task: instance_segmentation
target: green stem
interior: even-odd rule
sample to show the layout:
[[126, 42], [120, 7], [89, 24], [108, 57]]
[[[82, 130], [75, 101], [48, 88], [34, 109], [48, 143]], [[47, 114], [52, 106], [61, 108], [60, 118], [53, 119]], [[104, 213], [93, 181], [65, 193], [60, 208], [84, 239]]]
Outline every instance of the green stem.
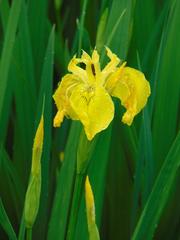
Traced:
[[18, 240], [24, 240], [25, 232], [25, 228], [24, 215], [24, 210], [22, 215], [20, 227], [18, 238]]
[[77, 223], [78, 212], [80, 204], [82, 190], [83, 188], [84, 179], [84, 175], [80, 174], [76, 174], [75, 180], [75, 184], [73, 196], [72, 205], [71, 210], [69, 223], [67, 235], [67, 240], [73, 240], [75, 235], [75, 230]]
[[73, 193], [73, 197], [71, 207], [70, 217], [69, 222], [67, 234], [67, 240], [74, 240], [75, 236], [75, 231], [77, 223], [79, 206], [80, 206], [80, 202], [82, 194], [82, 190], [84, 186], [84, 181], [86, 174], [88, 166], [88, 164], [92, 155], [94, 148], [96, 144], [96, 141], [88, 141], [88, 140], [85, 134], [84, 130], [82, 130], [79, 141], [79, 143], [77, 151], [77, 162], [75, 180], [75, 184]]
[[26, 240], [32, 240], [32, 228], [27, 228], [26, 231]]
[[82, 45], [83, 31], [84, 22], [86, 13], [86, 11], [88, 0], [84, 0], [83, 3], [82, 13], [81, 16], [79, 30], [79, 35], [78, 50], [78, 56], [80, 56], [81, 49]]

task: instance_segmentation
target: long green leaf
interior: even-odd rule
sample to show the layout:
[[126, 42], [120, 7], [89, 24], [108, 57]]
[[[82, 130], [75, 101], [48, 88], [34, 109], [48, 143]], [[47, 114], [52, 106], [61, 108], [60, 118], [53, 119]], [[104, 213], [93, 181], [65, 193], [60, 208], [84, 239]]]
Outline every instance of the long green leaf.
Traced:
[[[14, 86], [13, 84], [9, 84], [8, 87], [8, 92], [7, 90], [4, 97], [5, 101], [5, 105], [4, 103], [3, 106], [0, 121], [1, 130], [0, 133], [0, 138], [3, 143], [4, 141], [7, 129], [8, 124], [8, 120], [10, 112], [11, 103], [12, 97], [12, 91]], [[5, 0], [0, 3], [0, 15], [2, 22], [2, 27], [4, 35], [5, 35], [7, 26], [10, 9], [10, 8], [9, 4], [7, 0]], [[7, 80], [10, 81], [12, 80]], [[11, 73], [10, 74], [11, 76]]]
[[2, 21], [2, 25], [4, 34], [5, 34], [8, 20], [9, 12], [9, 4], [7, 0], [2, 0], [4, 1], [0, 2], [0, 16]]
[[[40, 206], [37, 219], [36, 234], [37, 238], [45, 238], [46, 232], [47, 232], [48, 214], [47, 216], [49, 199], [48, 197], [49, 193], [49, 172], [51, 147], [52, 125], [52, 84], [53, 74], [54, 52], [54, 26], [49, 36], [47, 48], [45, 53], [43, 66], [41, 78], [41, 83], [38, 103], [37, 110], [37, 120], [40, 115], [42, 110], [43, 101], [45, 101], [44, 104], [44, 144], [42, 158], [42, 182], [41, 195]], [[39, 227], [41, 227], [41, 232], [39, 232]], [[42, 225], [42, 220], [44, 224]]]
[[9, 237], [9, 239], [14, 240], [16, 240], [16, 238], [17, 240], [16, 235], [10, 222], [5, 210], [2, 202], [0, 198], [0, 223], [3, 228], [6, 232]]
[[1, 91], [0, 98], [0, 117], [1, 119], [2, 110], [4, 102], [4, 99], [6, 92], [8, 81], [8, 76], [11, 60], [13, 47], [16, 34], [16, 31], [18, 23], [21, 7], [22, 0], [14, 0], [10, 11], [7, 26], [7, 28], [5, 36], [3, 48], [1, 57], [0, 66], [0, 87]]
[[[1, 196], [4, 201], [6, 201], [7, 206], [8, 205], [10, 204], [11, 208], [9, 209], [14, 212], [16, 216], [12, 216], [15, 217], [16, 221], [20, 218], [20, 212], [23, 205], [23, 194], [25, 190], [20, 179], [14, 164], [10, 159], [6, 151], [3, 146], [1, 146], [0, 151], [0, 186]], [[6, 185], [4, 185], [4, 182], [6, 182]]]
[[153, 238], [154, 232], [158, 224], [160, 217], [169, 197], [169, 194], [171, 189], [173, 185], [174, 180], [177, 174], [177, 171], [180, 165], [180, 130], [173, 144], [163, 165], [150, 195], [143, 211], [139, 220], [136, 228], [132, 237], [132, 240], [141, 240], [145, 239], [149, 240]]
[[[149, 39], [153, 36], [154, 32], [154, 29], [156, 25], [155, 22], [156, 18], [155, 17], [155, 5], [153, 1], [149, 0], [143, 1], [145, 0], [137, 0], [136, 3], [134, 21], [134, 28], [133, 37], [135, 38], [136, 46], [131, 49], [131, 55], [133, 51], [135, 54], [133, 55], [136, 55], [136, 51], [138, 50], [141, 60], [144, 56], [144, 53], [147, 47], [150, 42]], [[148, 70], [152, 71], [152, 66], [154, 59], [154, 54], [150, 54], [148, 60], [149, 65], [145, 67], [148, 67]], [[153, 42], [153, 52], [157, 51], [158, 46], [157, 41], [158, 43], [158, 39], [155, 39], [157, 40]]]
[[176, 135], [178, 114], [179, 114], [179, 106], [180, 88], [179, 73], [178, 62], [180, 58], [180, 49], [175, 47], [180, 40], [180, 32], [177, 30], [179, 25], [180, 17], [179, 13], [180, 9], [180, 1], [175, 1], [173, 5], [171, 5], [169, 19], [166, 30], [166, 36], [164, 44], [163, 54], [158, 76], [157, 89], [156, 93], [155, 106], [155, 110], [153, 118], [153, 140], [154, 144], [155, 156], [157, 163], [157, 172], [160, 167], [164, 158]]
[[65, 156], [65, 158], [62, 166], [60, 172], [57, 183], [56, 190], [51, 217], [49, 225], [48, 234], [48, 238], [49, 240], [54, 239], [65, 239], [66, 233], [67, 224], [71, 199], [72, 191], [74, 183], [75, 166], [76, 160], [76, 155], [78, 142], [80, 131], [81, 128], [79, 124], [75, 123], [73, 123], [71, 129], [66, 147]]
[[48, 39], [48, 35], [46, 30], [47, 20], [47, 14], [48, 1], [46, 0], [37, 0], [39, 1], [33, 0], [29, 0], [27, 1], [28, 5], [28, 8], [29, 24], [31, 40], [33, 52], [33, 56], [35, 69], [36, 79], [36, 80], [38, 84], [41, 77], [41, 74], [43, 66], [43, 59], [46, 46]]
[[78, 50], [78, 55], [80, 55], [80, 53], [82, 46], [83, 31], [85, 17], [86, 11], [88, 0], [84, 0], [83, 2], [83, 6], [81, 16], [79, 30], [79, 35]]
[[[154, 162], [152, 150], [152, 143], [151, 124], [149, 110], [148, 106], [147, 105], [143, 111], [142, 126], [141, 125], [139, 140], [137, 157], [136, 164], [136, 168], [134, 184], [134, 189], [133, 204], [132, 208], [131, 225], [131, 232], [134, 227], [137, 216], [136, 216], [139, 209], [143, 207], [152, 188], [154, 175]], [[138, 59], [139, 63], [138, 62], [139, 68], [140, 70], [141, 66], [140, 59]], [[141, 204], [137, 203], [141, 201]], [[149, 101], [148, 104], [149, 106]]]
[[104, 41], [104, 32], [106, 28], [107, 21], [108, 15], [108, 8], [106, 8], [101, 17], [99, 21], [97, 32], [96, 39], [96, 46], [98, 51], [101, 51], [102, 47], [103, 49]]
[[[133, 1], [129, 0], [124, 0], [120, 1], [118, 0], [114, 0], [112, 3], [111, 9], [109, 13], [109, 18], [107, 23], [107, 27], [104, 36], [105, 40], [104, 42], [105, 44], [109, 43], [108, 46], [111, 47], [111, 50], [117, 53], [120, 57], [120, 58], [125, 59], [125, 58], [127, 54], [130, 40], [131, 36], [132, 20], [133, 5]], [[110, 35], [112, 35], [112, 31], [114, 29], [113, 37]]]
[[15, 84], [14, 88], [16, 111], [15, 125], [14, 144], [13, 155], [16, 166], [20, 175], [25, 182], [28, 180], [30, 163], [31, 161], [31, 148], [33, 140], [33, 134], [35, 114], [37, 98], [37, 95], [35, 85], [35, 78], [33, 61], [32, 50], [30, 39], [29, 29], [27, 15], [27, 8], [25, 3], [23, 1], [22, 8], [20, 18], [19, 29], [17, 38], [15, 44], [14, 54], [12, 60], [12, 72]]

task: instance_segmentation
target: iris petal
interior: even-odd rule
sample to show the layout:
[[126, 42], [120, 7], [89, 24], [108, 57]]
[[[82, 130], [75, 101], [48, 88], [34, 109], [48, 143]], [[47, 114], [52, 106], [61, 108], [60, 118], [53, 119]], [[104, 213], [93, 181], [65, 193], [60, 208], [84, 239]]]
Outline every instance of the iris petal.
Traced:
[[58, 111], [54, 119], [54, 125], [55, 127], [59, 127], [61, 124], [63, 120], [64, 116], [68, 116], [76, 121], [77, 117], [70, 105], [69, 98], [75, 86], [76, 86], [82, 82], [77, 78], [77, 77], [72, 74], [66, 74], [62, 79], [62, 80], [60, 83], [53, 96], [53, 98], [58, 109]]
[[103, 76], [104, 78], [108, 77], [108, 75], [116, 71], [117, 70], [117, 66], [120, 62], [120, 60], [117, 56], [116, 54], [112, 53], [110, 49], [107, 47], [106, 46], [107, 56], [108, 56], [110, 60], [108, 64], [106, 65], [102, 71]]
[[78, 86], [73, 92], [70, 99], [72, 108], [84, 126], [87, 137], [90, 140], [99, 132], [107, 128], [111, 121], [112, 121], [114, 114], [114, 106], [110, 96], [109, 95], [103, 87], [97, 87], [91, 92], [87, 91], [82, 87], [84, 86]]
[[126, 111], [122, 119], [123, 122], [129, 125], [131, 125], [134, 118], [142, 109], [146, 104], [148, 98], [150, 94], [150, 87], [149, 83], [145, 78], [144, 74], [141, 72], [135, 69], [128, 67], [124, 67], [124, 68], [119, 76], [119, 78], [116, 84], [111, 93], [111, 95], [117, 97], [121, 100], [121, 104], [126, 108]]

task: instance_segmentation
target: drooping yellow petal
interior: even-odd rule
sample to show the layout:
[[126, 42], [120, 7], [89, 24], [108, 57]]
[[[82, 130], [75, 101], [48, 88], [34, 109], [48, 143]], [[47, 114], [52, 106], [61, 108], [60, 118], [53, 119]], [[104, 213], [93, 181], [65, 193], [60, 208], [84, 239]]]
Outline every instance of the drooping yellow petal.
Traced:
[[142, 109], [146, 104], [148, 98], [150, 94], [150, 87], [149, 83], [145, 78], [144, 74], [141, 72], [135, 69], [128, 67], [124, 67], [119, 75], [119, 78], [116, 84], [116, 85], [111, 92], [111, 95], [117, 97], [121, 100], [121, 104], [126, 108], [126, 111], [123, 116], [122, 121], [127, 124], [131, 125], [134, 118]]
[[59, 109], [55, 116], [53, 122], [53, 126], [56, 127], [60, 127], [62, 122], [63, 122], [64, 117], [66, 112], [65, 110], [61, 110], [61, 112]]
[[53, 98], [58, 109], [58, 111], [54, 119], [54, 127], [59, 127], [61, 124], [63, 120], [64, 116], [68, 116], [75, 120], [77, 118], [71, 107], [69, 102], [69, 98], [72, 92], [74, 87], [78, 85], [81, 81], [75, 76], [72, 74], [66, 74], [63, 78], [53, 96]]
[[112, 121], [114, 114], [114, 106], [110, 96], [109, 95], [103, 87], [99, 86], [92, 86], [88, 88], [84, 88], [84, 86], [83, 85], [76, 87], [73, 92], [70, 99], [72, 108], [84, 126], [86, 135], [87, 135], [88, 140], [92, 140], [93, 137], [99, 132], [107, 128], [111, 121]]
[[72, 74], [66, 74], [62, 79], [60, 83], [53, 96], [53, 98], [55, 101], [56, 107], [57, 105], [58, 110], [62, 110], [67, 103], [67, 98], [72, 91], [74, 86], [78, 84], [78, 78], [76, 77]]

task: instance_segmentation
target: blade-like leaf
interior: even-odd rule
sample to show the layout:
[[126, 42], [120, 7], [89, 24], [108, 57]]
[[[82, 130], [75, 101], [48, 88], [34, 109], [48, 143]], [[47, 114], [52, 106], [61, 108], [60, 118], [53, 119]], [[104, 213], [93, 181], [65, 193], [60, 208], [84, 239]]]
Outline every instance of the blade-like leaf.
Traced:
[[4, 99], [6, 92], [8, 81], [8, 76], [11, 60], [13, 47], [16, 34], [16, 31], [18, 23], [21, 7], [22, 0], [14, 0], [12, 4], [8, 19], [7, 28], [5, 36], [3, 48], [1, 56], [0, 65], [0, 87], [1, 91], [0, 98], [0, 119], [2, 116], [2, 110], [4, 102]]
[[155, 156], [157, 163], [157, 172], [160, 167], [176, 135], [177, 125], [177, 120], [179, 112], [180, 83], [179, 78], [179, 71], [178, 62], [180, 58], [180, 49], [176, 47], [178, 42], [180, 41], [180, 33], [177, 29], [179, 25], [180, 17], [179, 13], [180, 9], [180, 1], [175, 1], [173, 5], [171, 5], [171, 10], [166, 30], [166, 34], [164, 45], [162, 60], [160, 66], [158, 77], [156, 96], [155, 103], [155, 110], [153, 118], [153, 140], [154, 146]]
[[9, 12], [9, 5], [8, 0], [2, 0], [4, 1], [0, 2], [0, 16], [2, 21], [2, 25], [4, 34], [5, 34], [8, 20]]
[[[41, 78], [41, 83], [38, 103], [37, 110], [37, 119], [39, 118], [42, 110], [43, 100], [44, 102], [44, 144], [42, 158], [42, 182], [41, 195], [40, 206], [37, 219], [37, 230], [36, 234], [37, 238], [45, 238], [45, 235], [47, 230], [46, 225], [47, 227], [48, 218], [47, 214], [48, 210], [48, 204], [49, 198], [48, 200], [49, 186], [49, 172], [50, 152], [51, 148], [52, 126], [52, 85], [53, 73], [54, 51], [54, 26], [50, 34], [46, 51], [44, 58], [43, 68]], [[39, 232], [39, 227], [41, 227], [41, 232]], [[42, 225], [42, 220], [44, 224]]]
[[48, 232], [48, 238], [49, 240], [54, 239], [65, 239], [69, 210], [72, 194], [72, 190], [74, 183], [75, 166], [76, 160], [76, 155], [79, 136], [81, 128], [80, 124], [74, 123], [73, 122], [71, 129], [68, 140], [65, 153], [65, 158], [59, 174], [53, 206]]
[[46, 31], [47, 17], [48, 12], [47, 14], [48, 1], [46, 0], [37, 0], [39, 1], [33, 0], [28, 0], [28, 10], [29, 22], [30, 34], [33, 52], [33, 57], [35, 69], [36, 79], [36, 80], [38, 84], [41, 77], [41, 74], [43, 66], [43, 59], [46, 46], [48, 39], [48, 35]]
[[29, 29], [27, 15], [27, 8], [24, 2], [22, 4], [22, 9], [20, 17], [19, 29], [18, 34], [15, 45], [15, 49], [14, 54], [12, 60], [12, 72], [15, 84], [14, 88], [16, 111], [16, 118], [14, 119], [15, 125], [14, 143], [13, 153], [13, 157], [17, 168], [20, 175], [25, 182], [28, 180], [29, 170], [31, 158], [31, 148], [33, 140], [33, 132], [35, 115], [37, 96], [35, 85], [34, 69], [32, 53], [32, 49], [30, 39]]
[[136, 228], [132, 237], [132, 240], [141, 240], [145, 239], [149, 240], [153, 238], [153, 235], [156, 228], [161, 215], [169, 196], [170, 191], [177, 173], [177, 171], [180, 165], [180, 130], [179, 133], [176, 138], [171, 148], [158, 176], [154, 186], [139, 220]]
[[[118, 0], [114, 0], [112, 3], [111, 9], [109, 13], [109, 17], [108, 19], [107, 26], [104, 37], [105, 37], [105, 41], [104, 42], [105, 44], [109, 43], [108, 46], [111, 47], [111, 50], [117, 53], [120, 57], [120, 58], [125, 59], [126, 56], [128, 51], [129, 43], [131, 36], [132, 19], [133, 5], [133, 1], [129, 0], [124, 0], [120, 1]], [[112, 28], [115, 31], [112, 37]], [[115, 28], [116, 25], [116, 30]]]
[[10, 159], [6, 151], [3, 146], [1, 146], [0, 151], [0, 186], [1, 196], [4, 201], [6, 201], [6, 205], [11, 204], [12, 211], [16, 213], [15, 214], [17, 218], [15, 219], [20, 219], [20, 212], [23, 205], [23, 198], [25, 190], [23, 186], [13, 162]]
[[9, 239], [16, 240], [16, 238], [17, 240], [16, 235], [10, 222], [5, 210], [2, 202], [0, 198], [0, 223], [3, 228], [9, 237]]

